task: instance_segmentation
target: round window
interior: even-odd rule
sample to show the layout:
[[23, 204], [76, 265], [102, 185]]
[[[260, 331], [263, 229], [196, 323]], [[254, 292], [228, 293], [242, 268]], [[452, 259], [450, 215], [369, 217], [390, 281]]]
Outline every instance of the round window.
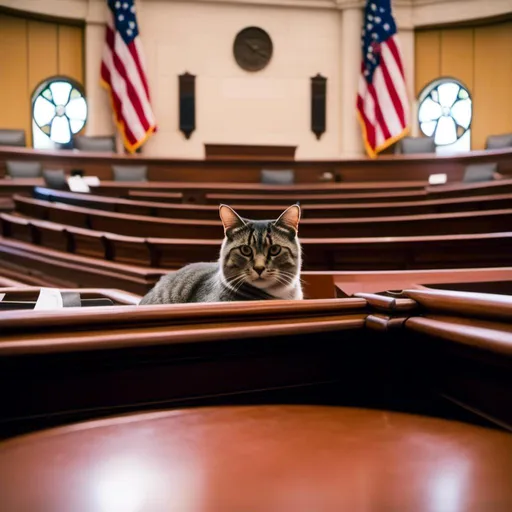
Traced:
[[418, 118], [421, 131], [428, 137], [433, 137], [436, 145], [441, 146], [453, 145], [460, 141], [467, 139], [468, 151], [469, 149], [469, 133], [472, 117], [472, 102], [469, 92], [465, 86], [457, 80], [449, 78], [442, 78], [431, 83], [423, 89], [419, 97], [419, 103]]
[[33, 105], [34, 143], [34, 147], [48, 147], [44, 140], [44, 136], [55, 143], [66, 144], [70, 142], [73, 135], [83, 129], [87, 119], [87, 105], [84, 95], [78, 85], [67, 78], [56, 77], [46, 81], [37, 88], [33, 97]]

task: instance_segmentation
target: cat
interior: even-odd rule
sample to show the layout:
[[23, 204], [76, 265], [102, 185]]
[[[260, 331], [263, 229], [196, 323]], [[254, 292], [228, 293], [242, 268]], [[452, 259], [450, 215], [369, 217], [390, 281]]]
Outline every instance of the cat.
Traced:
[[258, 221], [241, 218], [232, 208], [221, 204], [219, 212], [224, 229], [224, 239], [222, 243], [218, 262], [190, 264], [175, 272], [163, 276], [153, 288], [140, 300], [140, 305], [204, 302], [216, 302], [279, 299], [301, 300], [303, 296], [300, 280], [301, 262], [301, 248], [298, 236], [298, 227], [301, 213], [299, 205], [294, 205], [285, 210], [277, 220]]

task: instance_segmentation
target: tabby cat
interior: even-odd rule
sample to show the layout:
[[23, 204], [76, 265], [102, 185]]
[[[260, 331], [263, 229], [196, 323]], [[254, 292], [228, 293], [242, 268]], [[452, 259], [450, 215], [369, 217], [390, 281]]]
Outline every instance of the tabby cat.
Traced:
[[300, 209], [298, 205], [291, 206], [276, 220], [257, 221], [241, 218], [233, 209], [226, 205], [221, 205], [219, 211], [225, 234], [218, 262], [190, 264], [179, 270], [162, 277], [152, 290], [141, 300], [140, 305], [179, 303], [236, 301], [274, 299], [302, 299], [303, 295], [300, 282], [301, 258], [301, 248], [297, 235], [298, 226], [300, 218]]

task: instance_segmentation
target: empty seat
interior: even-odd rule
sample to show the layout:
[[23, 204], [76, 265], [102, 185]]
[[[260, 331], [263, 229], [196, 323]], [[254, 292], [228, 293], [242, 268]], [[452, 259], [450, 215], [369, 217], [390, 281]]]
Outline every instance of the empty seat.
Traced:
[[295, 180], [295, 175], [293, 170], [261, 170], [261, 183], [265, 184], [269, 184], [284, 185], [294, 184]]
[[43, 170], [43, 178], [46, 186], [53, 189], [68, 190], [67, 180], [64, 170]]
[[486, 143], [486, 149], [501, 149], [508, 148], [512, 147], [512, 132], [507, 134], [495, 135], [491, 135], [487, 138]]
[[396, 145], [395, 150], [396, 154], [411, 154], [436, 153], [436, 146], [433, 138], [429, 137], [405, 137]]
[[16, 129], [0, 129], [0, 146], [18, 146], [25, 147], [26, 143], [25, 131]]
[[113, 173], [115, 181], [147, 181], [147, 166], [123, 166], [119, 165], [117, 166], [112, 166]]
[[40, 162], [32, 161], [6, 161], [6, 165], [7, 173], [11, 178], [36, 178], [41, 176], [42, 172], [42, 166]]
[[74, 139], [74, 148], [82, 151], [101, 152], [115, 152], [115, 136], [76, 136]]
[[492, 181], [497, 173], [498, 169], [497, 163], [483, 163], [481, 164], [473, 164], [466, 167], [463, 179], [463, 181], [467, 183], [478, 182]]

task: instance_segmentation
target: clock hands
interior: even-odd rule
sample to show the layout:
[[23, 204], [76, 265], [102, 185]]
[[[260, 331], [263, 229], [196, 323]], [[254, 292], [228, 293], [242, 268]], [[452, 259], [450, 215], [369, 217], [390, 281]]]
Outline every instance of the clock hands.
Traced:
[[245, 44], [255, 53], [259, 55], [264, 58], [267, 58], [267, 53], [259, 49], [258, 45], [253, 43], [248, 42], [250, 41], [245, 41]]

